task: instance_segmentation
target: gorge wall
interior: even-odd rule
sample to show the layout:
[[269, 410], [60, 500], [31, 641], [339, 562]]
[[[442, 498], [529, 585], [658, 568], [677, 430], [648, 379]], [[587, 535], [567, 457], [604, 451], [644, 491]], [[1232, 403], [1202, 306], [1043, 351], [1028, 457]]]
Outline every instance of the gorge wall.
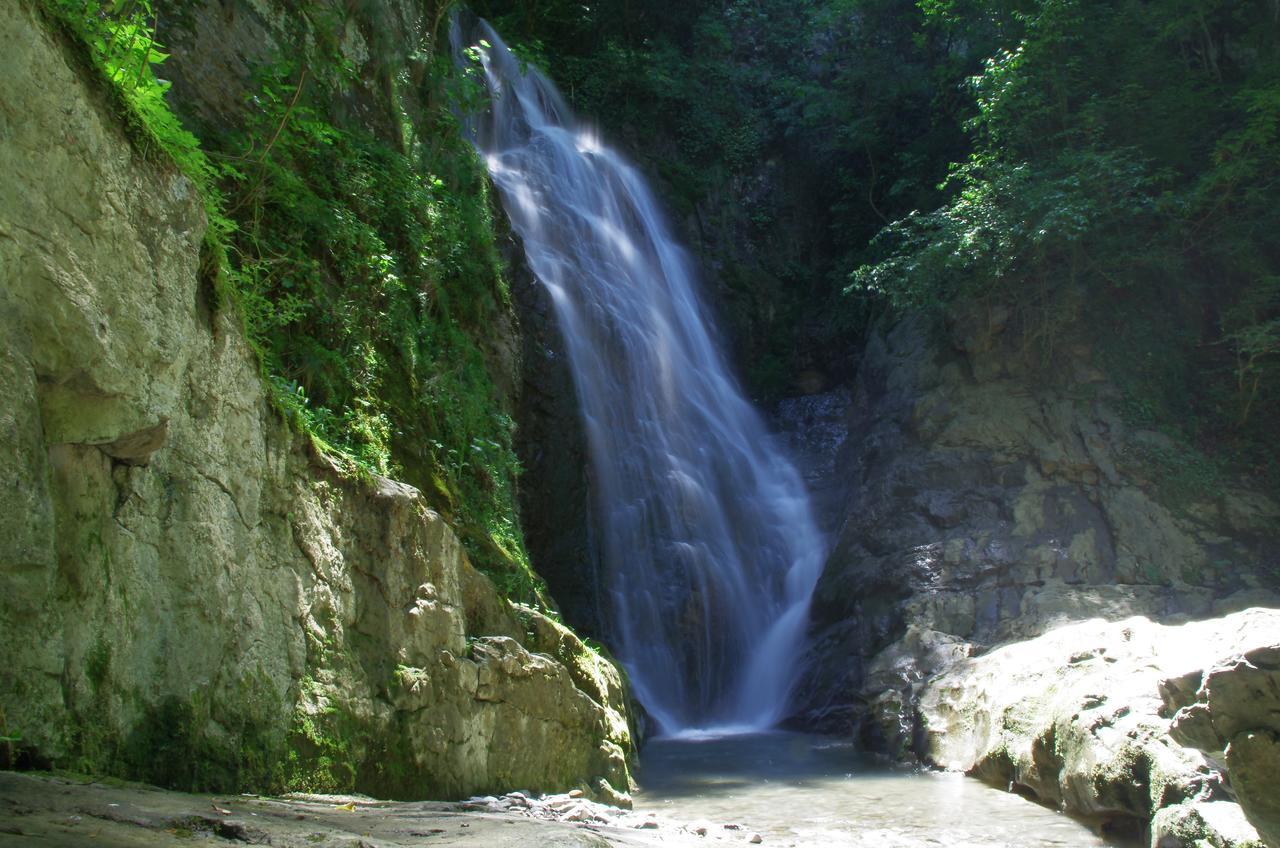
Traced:
[[[943, 327], [918, 319], [897, 323], [871, 335], [848, 406], [848, 434], [828, 466], [846, 497], [834, 545], [813, 609], [817, 674], [809, 716], [819, 722], [848, 723], [858, 694], [908, 688], [940, 660], [930, 652], [974, 651], [1004, 642], [1035, 637], [1061, 624], [1098, 617], [1114, 620], [1140, 614], [1164, 621], [1212, 616], [1277, 601], [1279, 505], [1240, 479], [1180, 488], [1160, 473], [1178, 447], [1169, 436], [1125, 422], [1121, 394], [1084, 340], [1071, 345], [1051, 370], [1021, 349], [1006, 310], [958, 314]], [[889, 743], [910, 745], [910, 734]]]
[[[1023, 347], [1006, 309], [955, 312], [945, 323], [918, 317], [882, 325], [872, 333], [851, 389], [784, 401], [776, 415], [821, 501], [835, 543], [813, 602], [810, 669], [795, 724], [853, 736], [869, 751], [965, 772], [1094, 821], [1105, 832], [1171, 848], [1193, 844], [1247, 845], [1276, 824], [1268, 801], [1275, 778], [1262, 778], [1275, 744], [1264, 715], [1278, 699], [1265, 658], [1278, 639], [1280, 507], [1246, 478], [1204, 475], [1186, 445], [1126, 418], [1123, 396], [1082, 330], [1050, 367]], [[1224, 718], [1214, 731], [1183, 715], [1216, 696]], [[1216, 676], [1215, 665], [1242, 669], [1242, 677]], [[1211, 756], [1183, 747], [1190, 738]]]
[[[182, 787], [353, 790], [391, 797], [447, 797], [498, 789], [591, 787], [627, 790], [630, 741], [624, 692], [617, 670], [542, 612], [508, 604], [470, 563], [453, 531], [414, 488], [383, 478], [354, 478], [284, 423], [268, 402], [259, 368], [234, 312], [213, 299], [200, 252], [206, 219], [192, 183], [125, 130], [119, 102], [35, 3], [5, 5], [0, 110], [0, 335], [1, 449], [0, 632], [10, 653], [0, 673], [0, 751], [7, 764], [50, 765], [127, 776]], [[208, 44], [264, 18], [247, 6], [221, 9], [222, 30], [202, 32]]]

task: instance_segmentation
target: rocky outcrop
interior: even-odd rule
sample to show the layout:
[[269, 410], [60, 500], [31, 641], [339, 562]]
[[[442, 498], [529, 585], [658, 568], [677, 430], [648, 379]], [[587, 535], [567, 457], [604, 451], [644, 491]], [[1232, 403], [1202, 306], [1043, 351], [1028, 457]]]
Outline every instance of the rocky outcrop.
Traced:
[[[1097, 620], [1062, 627], [1039, 637], [1001, 647], [977, 657], [955, 657], [945, 670], [921, 684], [912, 699], [917, 706], [897, 714], [883, 731], [888, 738], [904, 725], [911, 729], [915, 751], [930, 764], [966, 772], [1077, 815], [1098, 821], [1111, 831], [1141, 833], [1155, 816], [1153, 844], [1165, 848], [1196, 844], [1194, 840], [1177, 841], [1178, 835], [1217, 829], [1221, 844], [1245, 844], [1256, 839], [1233, 804], [1232, 788], [1244, 798], [1232, 770], [1230, 783], [1204, 756], [1171, 740], [1169, 698], [1173, 698], [1226, 656], [1238, 656], [1280, 637], [1280, 610], [1253, 609], [1215, 620], [1166, 627], [1141, 617], [1112, 622]], [[889, 719], [889, 710], [881, 710], [878, 720]]]
[[558, 639], [555, 658], [537, 652], [520, 619], [471, 566], [452, 531], [414, 489], [385, 479], [353, 480], [284, 425], [266, 402], [257, 366], [233, 316], [216, 308], [199, 267], [204, 218], [193, 188], [172, 168], [143, 155], [122, 130], [113, 100], [69, 58], [69, 50], [25, 1], [0, 12], [0, 170], [0, 395], [0, 638], [9, 647], [0, 674], [0, 731], [5, 759], [128, 775], [171, 785], [356, 790], [392, 797], [456, 796], [509, 788], [554, 789], [601, 781], [625, 790], [629, 739], [619, 672], [575, 639]]
[[1172, 681], [1166, 687], [1166, 706], [1179, 710], [1174, 717], [1171, 736], [1180, 743], [1200, 750], [1227, 768], [1234, 790], [1246, 814], [1267, 845], [1280, 845], [1280, 641], [1279, 634], [1258, 632], [1254, 639], [1263, 646], [1231, 657], [1200, 673]]
[[1098, 617], [1113, 621], [1141, 614], [1164, 622], [1207, 617], [1277, 601], [1280, 506], [1262, 495], [1233, 486], [1188, 488], [1178, 503], [1151, 473], [1157, 459], [1177, 464], [1177, 445], [1159, 433], [1132, 427], [1118, 411], [1124, 399], [1084, 345], [1060, 344], [1053, 370], [1017, 348], [1007, 311], [993, 308], [937, 324], [914, 318], [873, 334], [861, 363], [848, 418], [849, 434], [835, 466], [851, 494], [813, 605], [813, 668], [803, 712], [806, 723], [841, 731], [854, 727], [871, 747], [891, 748], [878, 723], [862, 721], [881, 699], [909, 700], [912, 685], [937, 670], [932, 658], [959, 642], [975, 653], [1011, 640], [1033, 638], [1063, 624]]

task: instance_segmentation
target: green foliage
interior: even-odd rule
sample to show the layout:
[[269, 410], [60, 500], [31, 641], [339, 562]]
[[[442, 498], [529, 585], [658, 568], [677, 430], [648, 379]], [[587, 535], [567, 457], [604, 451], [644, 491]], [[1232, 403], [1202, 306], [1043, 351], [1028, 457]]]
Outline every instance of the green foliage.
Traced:
[[[853, 274], [854, 290], [885, 297], [901, 308], [942, 308], [960, 298], [992, 297], [1004, 300], [1043, 296], [1048, 287], [1071, 286], [1090, 270], [1095, 250], [1117, 250], [1132, 244], [1132, 231], [1142, 226], [1142, 216], [1151, 213], [1157, 203], [1152, 197], [1155, 180], [1131, 151], [1069, 150], [1040, 168], [991, 156], [976, 156], [954, 171], [948, 183], [956, 195], [950, 203], [928, 214], [913, 213], [881, 230], [874, 243], [887, 249], [888, 257], [878, 264], [860, 267]], [[1140, 252], [1131, 252], [1125, 257], [1131, 273], [1141, 261], [1159, 261]]]
[[[369, 472], [400, 477], [418, 486], [457, 526], [474, 561], [520, 598], [536, 599], [536, 580], [530, 572], [516, 515], [515, 479], [520, 469], [511, 444], [512, 422], [502, 409], [479, 342], [509, 307], [509, 297], [495, 246], [487, 188], [481, 169], [447, 112], [436, 114], [431, 145], [415, 142], [416, 128], [408, 121], [400, 144], [389, 143], [364, 129], [331, 123], [320, 109], [331, 97], [322, 76], [287, 63], [263, 69], [254, 111], [240, 137], [218, 139], [221, 149], [263, 151], [228, 161], [230, 212], [239, 226], [228, 240], [248, 335], [260, 353], [282, 411], [326, 448]], [[349, 71], [335, 61], [330, 69], [335, 85], [350, 84]]]
[[1244, 291], [1239, 300], [1223, 311], [1222, 322], [1225, 333], [1223, 340], [1230, 348], [1235, 358], [1234, 372], [1236, 393], [1236, 407], [1240, 425], [1246, 425], [1259, 398], [1264, 396], [1264, 380], [1268, 381], [1268, 389], [1280, 362], [1280, 276], [1268, 275]]
[[[872, 244], [879, 254], [853, 273], [851, 292], [902, 307], [948, 309], [957, 302], [986, 298], [1014, 306], [1022, 317], [1019, 328], [1051, 356], [1053, 340], [1071, 326], [1106, 327], [1123, 337], [1159, 323], [1177, 331], [1127, 346], [1104, 336], [1103, 348], [1129, 350], [1108, 360], [1109, 373], [1125, 386], [1127, 414], [1139, 425], [1157, 428], [1244, 471], [1274, 479], [1275, 454], [1265, 423], [1280, 413], [1280, 304], [1275, 283], [1280, 261], [1272, 234], [1280, 230], [1280, 138], [1280, 54], [1272, 15], [1265, 3], [1105, 2], [1098, 0], [1037, 0], [1014, 7], [986, 4], [986, 13], [1001, 21], [999, 43], [968, 85], [977, 110], [967, 127], [974, 152], [954, 166], [943, 189], [948, 199], [930, 212], [911, 212], [884, 229]], [[945, 17], [951, 11], [929, 3], [925, 14]]]
[[[143, 148], [168, 157], [199, 187], [210, 222], [205, 245], [205, 271], [220, 304], [234, 308], [261, 363], [269, 395], [284, 418], [356, 474], [396, 475], [415, 485], [455, 524], [475, 562], [516, 598], [537, 602], [542, 588], [529, 567], [514, 502], [519, 465], [512, 448], [512, 424], [495, 389], [483, 339], [509, 319], [509, 296], [497, 253], [486, 181], [451, 112], [471, 95], [465, 81], [455, 78], [446, 57], [434, 55], [434, 29], [412, 60], [418, 69], [387, 65], [371, 71], [384, 82], [377, 99], [400, 131], [392, 138], [376, 134], [377, 122], [346, 120], [334, 105], [363, 82], [362, 73], [338, 49], [340, 21], [320, 21], [316, 46], [259, 68], [239, 125], [205, 128], [203, 142], [185, 127], [165, 99], [169, 86], [155, 72], [167, 57], [156, 40], [156, 13], [151, 0], [46, 0], [47, 7], [86, 44]], [[407, 98], [435, 105], [408, 115], [402, 102]], [[431, 6], [437, 27], [450, 3]]]

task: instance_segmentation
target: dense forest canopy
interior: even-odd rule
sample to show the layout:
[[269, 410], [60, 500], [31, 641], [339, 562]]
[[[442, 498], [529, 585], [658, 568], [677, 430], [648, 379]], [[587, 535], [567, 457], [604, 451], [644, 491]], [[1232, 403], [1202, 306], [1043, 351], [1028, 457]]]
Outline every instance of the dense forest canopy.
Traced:
[[[1010, 314], [1029, 355], [1041, 357], [1050, 376], [1060, 348], [1083, 339], [1123, 385], [1132, 421], [1167, 432], [1187, 448], [1187, 455], [1159, 458], [1198, 485], [1212, 479], [1223, 462], [1274, 482], [1278, 477], [1272, 440], [1280, 402], [1280, 209], [1276, 201], [1280, 162], [1280, 6], [1271, 0], [974, 0], [742, 0], [668, 4], [630, 0], [592, 4], [487, 0], [476, 5], [557, 76], [576, 106], [625, 139], [667, 184], [678, 214], [690, 215], [702, 235], [727, 227], [748, 244], [718, 268], [751, 383], [759, 395], [785, 393], [787, 375], [812, 363], [835, 369], [882, 311], [989, 309]], [[779, 162], [787, 174], [759, 193], [749, 187]]]

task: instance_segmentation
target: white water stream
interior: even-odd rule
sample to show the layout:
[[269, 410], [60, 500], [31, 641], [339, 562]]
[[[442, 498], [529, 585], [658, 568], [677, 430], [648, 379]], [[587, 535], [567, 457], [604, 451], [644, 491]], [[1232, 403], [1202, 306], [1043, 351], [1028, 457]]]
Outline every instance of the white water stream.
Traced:
[[627, 669], [637, 696], [668, 735], [710, 728], [762, 729], [782, 720], [800, 668], [809, 602], [825, 553], [802, 481], [745, 398], [729, 368], [701, 297], [690, 259], [673, 237], [655, 197], [638, 171], [576, 119], [550, 81], [535, 68], [522, 66], [487, 23], [453, 27], [454, 51], [464, 64], [478, 58], [490, 101], [484, 113], [471, 119], [471, 133], [525, 249], [528, 265], [551, 296], [566, 343], [592, 459], [592, 485], [603, 551], [603, 574], [612, 614], [612, 646]]

